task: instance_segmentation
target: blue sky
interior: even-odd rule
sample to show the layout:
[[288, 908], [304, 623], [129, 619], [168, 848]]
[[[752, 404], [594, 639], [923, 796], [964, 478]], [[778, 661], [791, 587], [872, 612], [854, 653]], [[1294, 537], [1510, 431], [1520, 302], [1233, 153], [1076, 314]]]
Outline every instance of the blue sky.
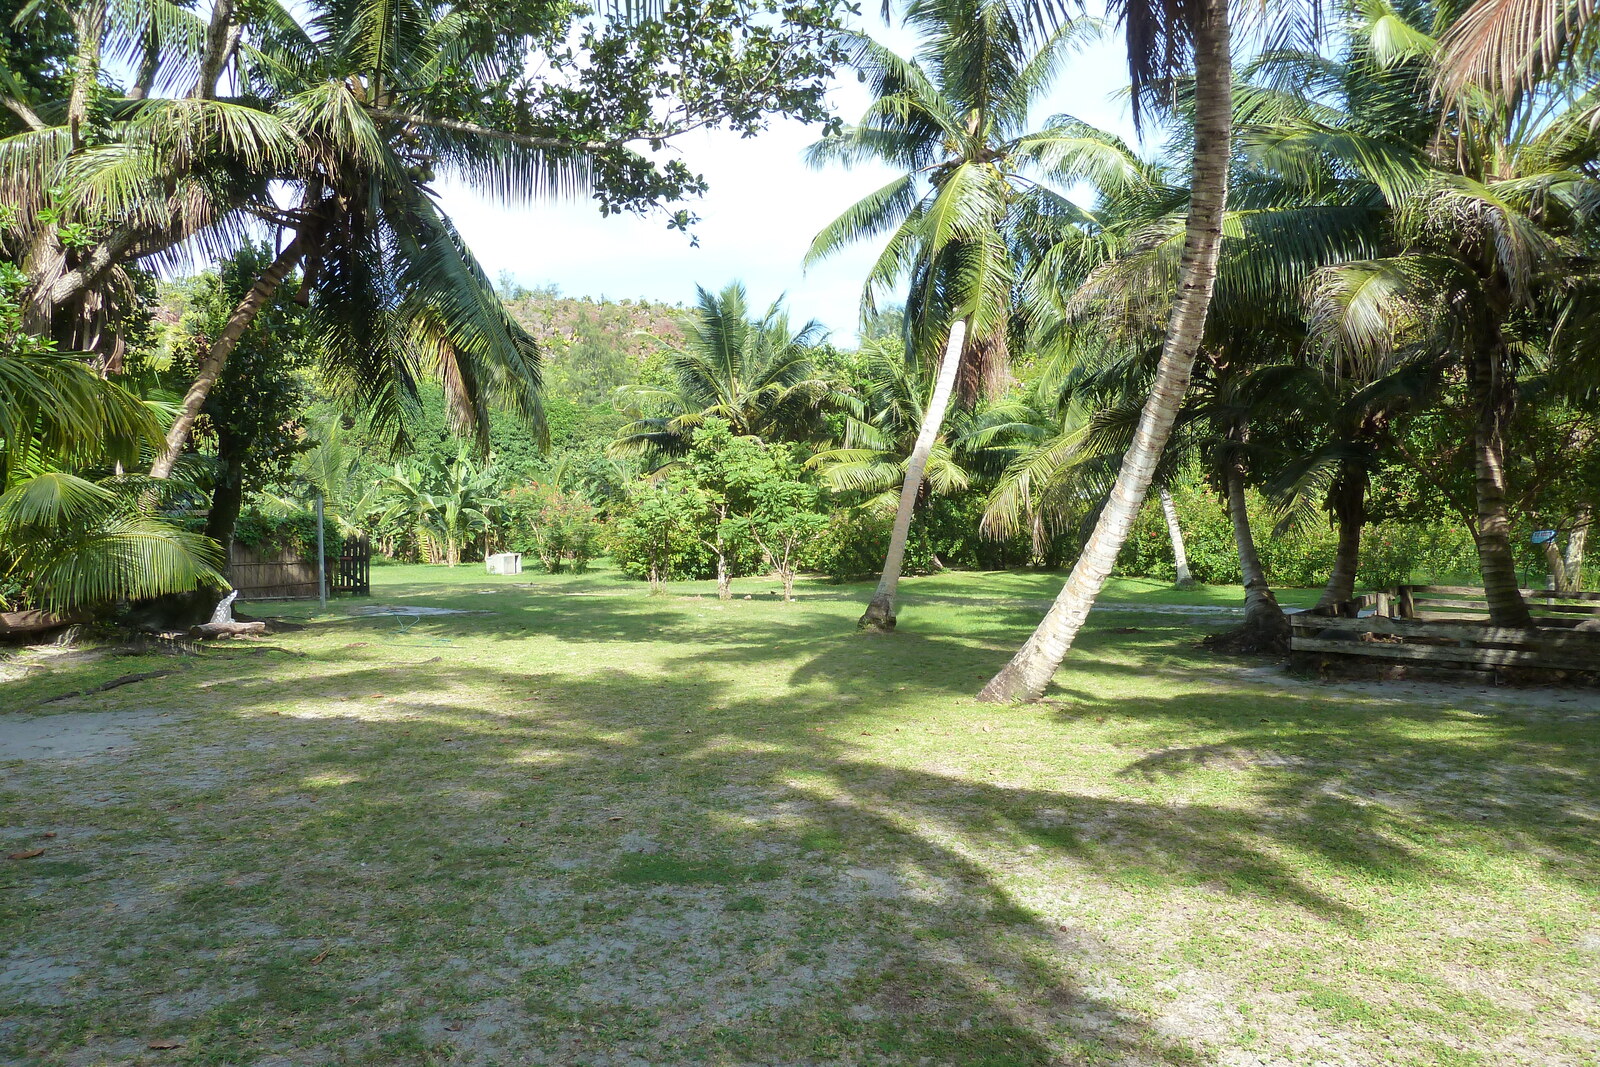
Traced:
[[[685, 163], [706, 176], [711, 190], [687, 206], [702, 218], [694, 229], [700, 245], [692, 248], [684, 234], [668, 230], [663, 217], [602, 216], [586, 199], [508, 208], [459, 185], [443, 184], [440, 190], [445, 207], [492, 278], [506, 271], [523, 286], [557, 285], [565, 295], [691, 303], [697, 283], [715, 289], [736, 278], [746, 282], [753, 303], [762, 306], [784, 293], [794, 319], [819, 318], [846, 344], [854, 338], [862, 279], [876, 249], [869, 246], [852, 249], [806, 271], [801, 258], [814, 235], [849, 204], [894, 177], [890, 171], [873, 168], [810, 170], [800, 155], [820, 134], [819, 127], [780, 121], [755, 139], [714, 132], [684, 138], [676, 147]], [[1064, 111], [1132, 139], [1132, 123], [1119, 91], [1126, 85], [1124, 53], [1113, 35], [1076, 55], [1039, 112], [1039, 118]], [[869, 98], [848, 74], [832, 90], [834, 109], [849, 123], [861, 113]], [[872, 15], [864, 23], [873, 35], [903, 53], [913, 50], [912, 36]]]

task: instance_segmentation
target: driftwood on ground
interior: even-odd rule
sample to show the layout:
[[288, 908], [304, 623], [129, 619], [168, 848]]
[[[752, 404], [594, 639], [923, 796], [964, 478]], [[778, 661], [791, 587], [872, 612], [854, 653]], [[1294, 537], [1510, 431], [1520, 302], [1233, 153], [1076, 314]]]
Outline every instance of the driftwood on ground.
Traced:
[[191, 627], [188, 633], [190, 637], [209, 638], [230, 637], [248, 635], [264, 635], [267, 631], [267, 624], [259, 621], [245, 622], [227, 621], [229, 622], [208, 622]]
[[46, 704], [109, 690], [133, 683], [171, 675], [178, 672], [172, 669], [160, 670], [123, 675], [99, 685], [51, 697], [41, 702]]

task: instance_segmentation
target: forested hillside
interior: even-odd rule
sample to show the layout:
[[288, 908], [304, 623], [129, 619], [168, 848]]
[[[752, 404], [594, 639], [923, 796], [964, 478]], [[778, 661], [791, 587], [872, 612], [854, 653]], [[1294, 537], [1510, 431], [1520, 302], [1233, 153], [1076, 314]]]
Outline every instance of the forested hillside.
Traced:
[[617, 387], [635, 382], [643, 368], [665, 349], [683, 344], [687, 311], [681, 307], [626, 299], [617, 301], [562, 296], [558, 287], [525, 288], [503, 279], [498, 289], [508, 311], [541, 345], [545, 353], [544, 380], [549, 393], [581, 405], [609, 404]]

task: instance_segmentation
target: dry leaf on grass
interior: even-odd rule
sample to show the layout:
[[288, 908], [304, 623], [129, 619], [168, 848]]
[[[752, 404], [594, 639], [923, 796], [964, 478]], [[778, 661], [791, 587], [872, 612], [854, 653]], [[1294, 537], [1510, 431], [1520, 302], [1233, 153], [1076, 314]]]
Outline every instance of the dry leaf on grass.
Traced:
[[20, 851], [9, 854], [7, 858], [11, 860], [22, 860], [34, 858], [43, 855], [45, 851], [42, 847], [33, 849]]
[[183, 1042], [175, 1039], [154, 1039], [147, 1043], [147, 1048], [154, 1050], [169, 1050], [178, 1049], [183, 1047]]
[[308, 961], [308, 966], [314, 966], [319, 964], [325, 960], [330, 953], [331, 949], [325, 949], [319, 953]]

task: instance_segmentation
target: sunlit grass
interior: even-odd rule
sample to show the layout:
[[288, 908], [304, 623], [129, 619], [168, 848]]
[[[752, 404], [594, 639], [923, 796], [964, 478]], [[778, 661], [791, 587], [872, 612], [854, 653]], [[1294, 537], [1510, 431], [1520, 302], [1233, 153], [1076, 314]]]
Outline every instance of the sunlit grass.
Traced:
[[[970, 696], [1027, 633], [1061, 578], [1028, 573], [948, 574], [906, 582], [899, 633], [866, 637], [852, 627], [867, 587], [808, 583], [785, 605], [765, 580], [741, 579], [727, 604], [705, 582], [655, 598], [613, 573], [495, 578], [463, 568], [376, 567], [374, 603], [424, 604], [476, 612], [411, 620], [347, 617], [350, 603], [245, 606], [300, 617], [308, 629], [186, 658], [178, 674], [40, 708], [42, 698], [171, 662], [135, 656], [53, 666], [5, 686], [11, 712], [170, 714], [112, 754], [2, 762], [5, 853], [44, 846], [45, 855], [4, 866], [5, 977], [0, 980], [0, 1059], [21, 1063], [410, 1064], [551, 1062], [993, 1064], [1117, 1063], [1586, 1064], [1595, 1046], [1600, 717], [1592, 694], [1500, 707], [1475, 690], [1443, 690], [1426, 700], [1255, 677], [1194, 647], [1214, 615], [1112, 609], [1096, 615], [1046, 704], [1012, 709], [977, 705]], [[1108, 608], [1236, 605], [1237, 589], [1176, 592], [1151, 582], [1116, 581]]]

